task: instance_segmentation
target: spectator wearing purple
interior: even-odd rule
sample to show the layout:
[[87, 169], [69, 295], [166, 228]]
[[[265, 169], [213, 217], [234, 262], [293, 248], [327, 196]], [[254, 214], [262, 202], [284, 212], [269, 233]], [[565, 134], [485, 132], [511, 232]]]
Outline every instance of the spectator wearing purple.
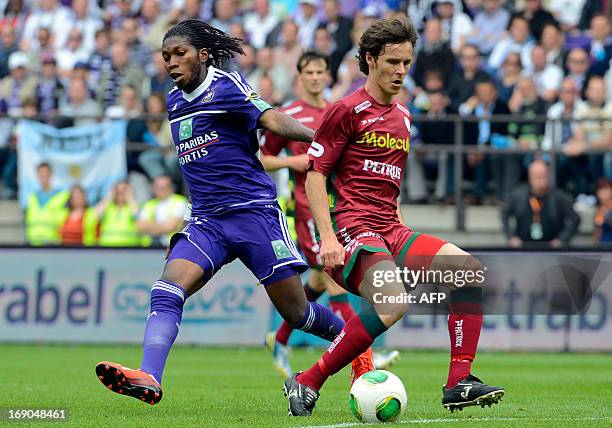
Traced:
[[603, 76], [610, 67], [610, 62], [612, 59], [612, 36], [610, 33], [610, 22], [609, 18], [602, 14], [598, 14], [592, 18], [590, 28], [590, 36], [591, 36], [589, 49], [590, 53], [591, 63], [589, 74], [594, 74]]
[[128, 85], [140, 89], [143, 79], [143, 70], [129, 63], [129, 53], [126, 43], [116, 42], [112, 45], [111, 52], [111, 68], [101, 73], [96, 97], [98, 102], [105, 108], [115, 104], [119, 96], [122, 87]]
[[299, 40], [302, 48], [306, 50], [312, 47], [314, 39], [314, 34], [319, 24], [319, 20], [317, 15], [317, 11], [319, 4], [318, 0], [299, 0], [299, 12], [295, 15], [295, 20], [299, 28]]
[[87, 62], [89, 66], [91, 81], [99, 83], [100, 75], [107, 73], [112, 69], [112, 62], [110, 54], [110, 33], [105, 29], [101, 29], [96, 32], [95, 39], [95, 49], [89, 58]]
[[532, 70], [525, 73], [531, 75], [534, 81], [538, 97], [542, 97], [546, 102], [551, 103], [555, 102], [558, 96], [559, 88], [563, 79], [563, 70], [559, 67], [546, 61], [546, 50], [540, 45], [533, 47], [531, 55], [532, 57]]
[[38, 109], [41, 114], [46, 115], [54, 115], [57, 111], [59, 104], [61, 98], [64, 90], [64, 86], [61, 82], [59, 77], [55, 59], [52, 57], [45, 57], [42, 61], [42, 67], [36, 92], [36, 98], [38, 102]]
[[489, 76], [485, 71], [481, 69], [481, 58], [478, 47], [474, 45], [467, 44], [460, 50], [459, 62], [461, 66], [461, 72], [452, 74], [448, 86], [448, 94], [451, 101], [451, 106], [455, 109], [474, 94], [475, 82], [489, 78]]
[[524, 67], [528, 69], [531, 67], [531, 50], [535, 44], [533, 39], [531, 38], [528, 23], [526, 19], [520, 15], [515, 15], [510, 21], [508, 34], [495, 46], [488, 60], [488, 67], [492, 70], [497, 70], [510, 52], [519, 52], [521, 56], [521, 61]]
[[445, 81], [454, 71], [455, 58], [448, 42], [442, 41], [442, 25], [440, 20], [436, 18], [432, 18], [426, 22], [423, 37], [417, 53], [413, 71], [413, 77], [417, 86], [424, 87], [424, 80], [425, 72], [431, 70], [439, 70], [443, 75]]
[[244, 20], [244, 28], [248, 36], [249, 42], [257, 49], [264, 47], [268, 36], [275, 28], [279, 22], [277, 17], [271, 13], [269, 5], [269, 0], [255, 0], [253, 6], [253, 11], [245, 15]]
[[484, 0], [483, 5], [483, 9], [477, 13], [474, 19], [474, 29], [467, 41], [479, 47], [481, 53], [486, 59], [497, 43], [501, 41], [503, 34], [500, 30], [502, 28], [507, 28], [510, 18], [509, 12], [501, 6], [501, 0]]
[[528, 21], [531, 34], [536, 40], [540, 39], [544, 25], [548, 23], [557, 23], [557, 22], [553, 15], [542, 7], [542, 0], [524, 0], [524, 9], [521, 15]]

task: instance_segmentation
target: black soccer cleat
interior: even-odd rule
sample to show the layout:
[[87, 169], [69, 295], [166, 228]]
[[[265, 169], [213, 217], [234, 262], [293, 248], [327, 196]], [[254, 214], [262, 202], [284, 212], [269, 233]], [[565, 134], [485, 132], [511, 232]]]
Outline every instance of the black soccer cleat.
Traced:
[[296, 378], [302, 372], [299, 372], [286, 379], [284, 383], [284, 394], [288, 400], [288, 414], [291, 416], [311, 416], [313, 410], [317, 400], [319, 397], [319, 392], [308, 386], [299, 383]]
[[484, 408], [485, 405], [491, 406], [501, 401], [505, 391], [502, 387], [490, 386], [485, 384], [478, 378], [471, 374], [461, 381], [455, 386], [449, 389], [443, 388], [443, 392], [442, 405], [452, 412], [456, 409], [461, 410], [465, 407], [479, 405]]

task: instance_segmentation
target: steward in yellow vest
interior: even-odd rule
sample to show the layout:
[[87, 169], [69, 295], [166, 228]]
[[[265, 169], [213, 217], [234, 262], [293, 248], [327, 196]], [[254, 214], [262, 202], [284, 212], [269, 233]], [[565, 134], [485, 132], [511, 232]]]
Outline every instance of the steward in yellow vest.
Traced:
[[26, 239], [31, 246], [56, 245], [60, 244], [60, 230], [66, 205], [71, 193], [67, 191], [54, 191], [51, 186], [52, 172], [51, 166], [48, 163], [44, 162], [37, 166], [36, 172], [41, 191], [33, 192], [28, 196], [26, 211]]
[[145, 203], [139, 215], [138, 228], [143, 235], [142, 242], [142, 246], [149, 246], [154, 244], [166, 246], [169, 244], [171, 236], [179, 229], [183, 222], [184, 215], [187, 205], [187, 198], [181, 195], [174, 193], [174, 187], [169, 176], [157, 176], [153, 183], [153, 191], [155, 198]]
[[141, 236], [138, 231], [137, 222], [138, 205], [133, 196], [131, 188], [127, 182], [120, 182], [113, 186], [110, 197], [105, 199], [98, 204], [96, 210], [100, 219], [100, 234], [98, 242], [99, 246], [114, 246], [121, 247], [140, 246], [141, 242]]
[[28, 243], [33, 246], [52, 245], [59, 245], [61, 242], [59, 231], [65, 217], [65, 207], [70, 195], [69, 191], [57, 191], [46, 199], [43, 192], [34, 192], [29, 195], [26, 210], [26, 235]]

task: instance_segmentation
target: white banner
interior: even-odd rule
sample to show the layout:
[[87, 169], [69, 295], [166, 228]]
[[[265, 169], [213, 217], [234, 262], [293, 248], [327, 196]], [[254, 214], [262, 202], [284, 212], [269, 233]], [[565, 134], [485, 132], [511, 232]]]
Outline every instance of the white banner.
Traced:
[[[0, 249], [0, 271], [3, 275], [0, 281], [0, 341], [97, 342], [119, 342], [140, 343], [149, 310], [149, 298], [151, 286], [160, 276], [164, 262], [162, 250]], [[189, 299], [185, 306], [178, 342], [210, 344], [261, 344], [271, 322], [272, 309], [263, 286], [257, 286], [255, 277], [238, 261], [223, 268], [220, 273], [201, 290]]]
[[[141, 343], [148, 312], [150, 288], [161, 273], [164, 263], [162, 250], [44, 249], [4, 249], [0, 253], [0, 341], [39, 342], [110, 342]], [[580, 252], [568, 257], [563, 266], [577, 265], [584, 267], [583, 260], [591, 261], [592, 290], [587, 309], [583, 315], [543, 314], [536, 303], [545, 301], [546, 295], [526, 278], [530, 266], [559, 268], [550, 255], [531, 255], [522, 259], [514, 252], [484, 262], [496, 271], [498, 297], [493, 298], [496, 308], [495, 315], [486, 315], [480, 342], [482, 349], [517, 350], [597, 350], [612, 351], [612, 272], [609, 267], [612, 257], [606, 254], [580, 256]], [[266, 333], [279, 322], [263, 287], [239, 261], [225, 267], [201, 290], [187, 300], [178, 343], [244, 345], [260, 345]], [[446, 315], [418, 315], [416, 305], [406, 317], [385, 333], [377, 344], [402, 348], [450, 348]], [[322, 341], [300, 332], [292, 336], [292, 343], [321, 345]], [[535, 278], [540, 285], [545, 281], [541, 278]], [[548, 271], [549, 277], [555, 277], [554, 271]], [[358, 300], [354, 297], [353, 301], [358, 310]], [[494, 266], [494, 260], [500, 260], [499, 266]]]
[[36, 172], [37, 166], [43, 162], [49, 163], [53, 170], [52, 186], [56, 189], [67, 189], [74, 184], [79, 184], [85, 188], [90, 203], [95, 202], [108, 193], [113, 183], [125, 179], [127, 173], [125, 144], [126, 132], [126, 121], [113, 121], [79, 127], [58, 129], [48, 125], [23, 119], [19, 124], [18, 163], [20, 204], [25, 207], [28, 195], [39, 188]]

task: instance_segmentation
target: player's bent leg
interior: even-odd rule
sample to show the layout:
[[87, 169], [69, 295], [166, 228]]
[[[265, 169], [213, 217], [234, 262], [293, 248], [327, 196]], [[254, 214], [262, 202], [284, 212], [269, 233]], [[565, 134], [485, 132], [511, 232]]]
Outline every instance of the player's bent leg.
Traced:
[[502, 387], [492, 386], [487, 385], [471, 373], [471, 366], [476, 354], [483, 321], [482, 294], [482, 285], [484, 285], [484, 268], [481, 262], [471, 255], [458, 247], [450, 243], [446, 243], [438, 250], [429, 267], [431, 271], [447, 271], [462, 272], [457, 278], [463, 278], [460, 282], [456, 279], [454, 283], [445, 283], [441, 284], [451, 288], [449, 309], [448, 326], [451, 347], [450, 354], [451, 359], [447, 381], [443, 391], [442, 405], [450, 410], [461, 409], [466, 406], [479, 405], [483, 406], [494, 404], [501, 400], [505, 392]]
[[312, 334], [330, 341], [334, 340], [344, 326], [344, 322], [336, 316], [326, 307], [315, 302], [308, 302], [303, 291], [299, 275], [293, 269], [289, 267], [285, 273], [281, 272], [273, 276], [268, 283], [264, 282], [268, 295], [274, 305], [285, 321], [287, 321], [292, 327]]

